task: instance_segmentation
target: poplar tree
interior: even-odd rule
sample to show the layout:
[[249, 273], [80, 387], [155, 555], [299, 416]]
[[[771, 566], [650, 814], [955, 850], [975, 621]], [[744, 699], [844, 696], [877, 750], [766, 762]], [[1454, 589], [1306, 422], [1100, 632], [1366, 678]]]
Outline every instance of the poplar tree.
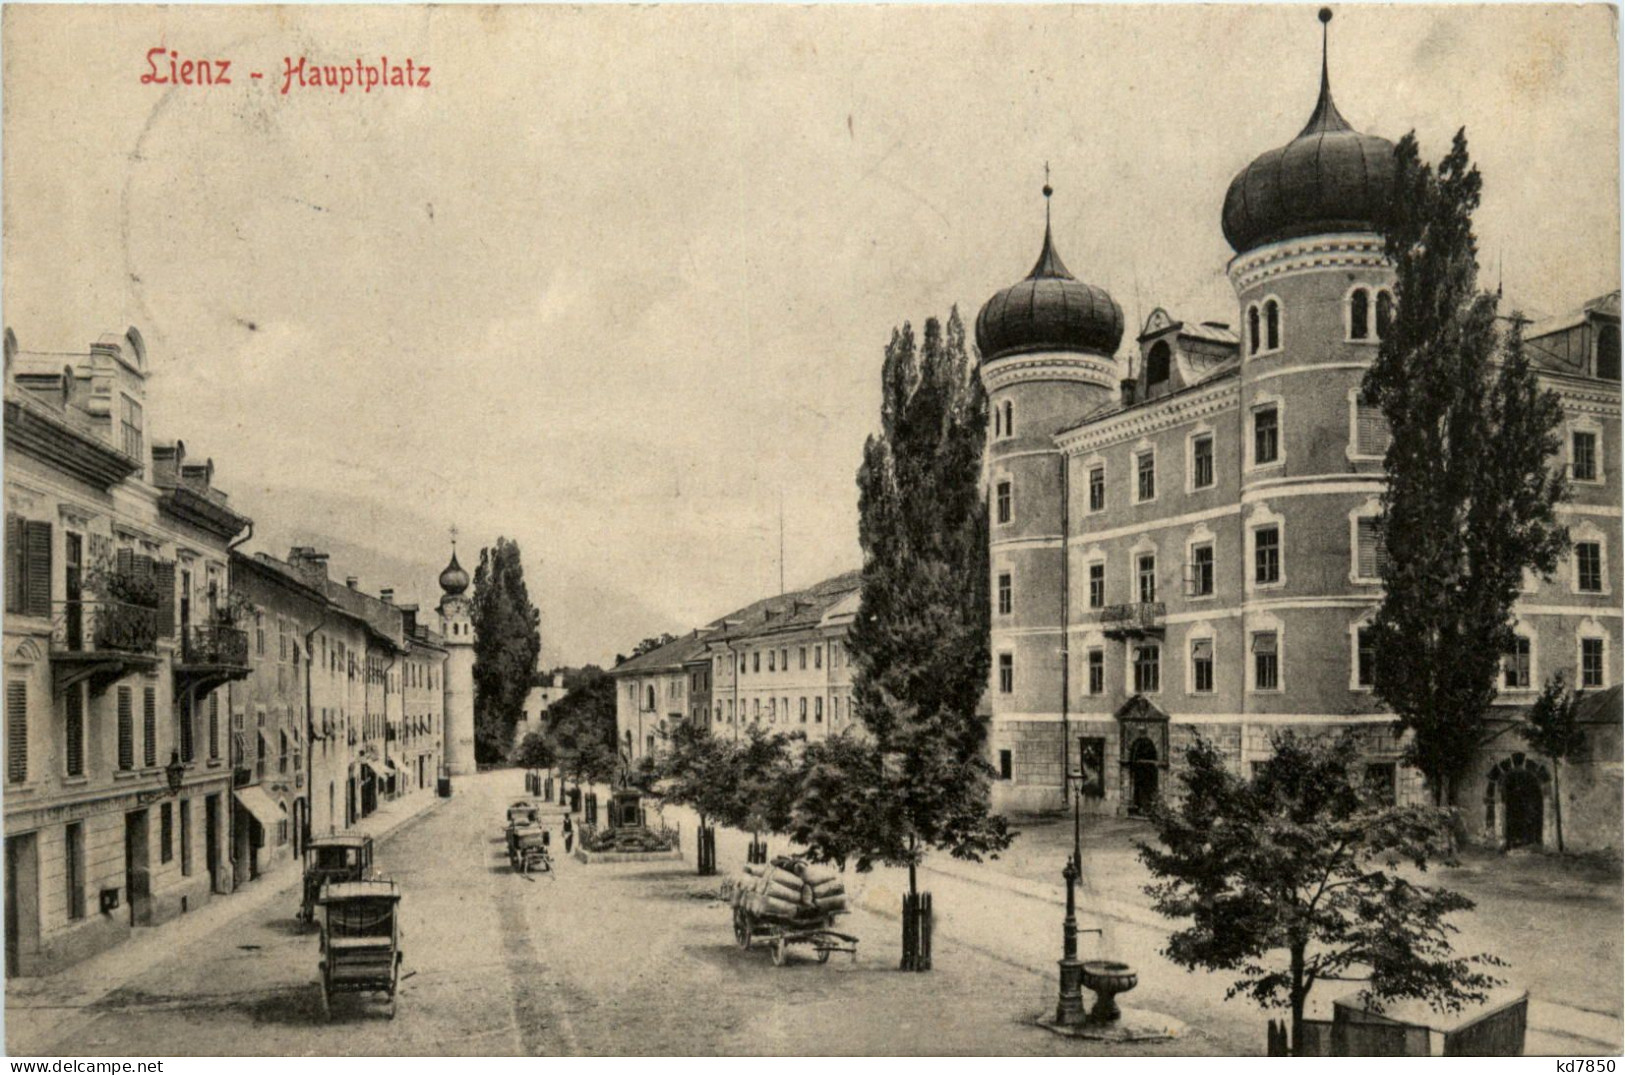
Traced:
[[1558, 852], [1564, 852], [1561, 780], [1563, 763], [1584, 753], [1588, 741], [1578, 719], [1579, 699], [1569, 687], [1567, 679], [1561, 671], [1547, 679], [1538, 698], [1530, 707], [1524, 724], [1518, 730], [1530, 748], [1549, 760], [1553, 766], [1553, 784], [1552, 795]]
[[474, 690], [476, 760], [483, 763], [496, 763], [505, 758], [534, 675], [540, 651], [539, 613], [528, 597], [519, 545], [500, 536], [494, 548], [482, 549], [473, 581], [474, 593], [470, 612], [475, 632]]
[[1481, 198], [1481, 176], [1469, 157], [1463, 130], [1436, 169], [1420, 161], [1414, 132], [1395, 149], [1395, 183], [1385, 226], [1386, 254], [1396, 271], [1396, 310], [1363, 390], [1379, 406], [1391, 430], [1380, 524], [1388, 554], [1381, 573], [1385, 594], [1372, 622], [1376, 694], [1409, 733], [1405, 759], [1423, 773], [1438, 804], [1455, 803], [1456, 782], [1486, 738], [1485, 717], [1494, 698], [1502, 660], [1515, 644], [1511, 615], [1527, 570], [1550, 576], [1568, 544], [1567, 530], [1556, 523], [1555, 507], [1566, 495], [1566, 475], [1552, 465], [1563, 411], [1555, 394], [1542, 388], [1523, 349], [1518, 317], [1498, 318], [1498, 296], [1479, 290], [1472, 218]]

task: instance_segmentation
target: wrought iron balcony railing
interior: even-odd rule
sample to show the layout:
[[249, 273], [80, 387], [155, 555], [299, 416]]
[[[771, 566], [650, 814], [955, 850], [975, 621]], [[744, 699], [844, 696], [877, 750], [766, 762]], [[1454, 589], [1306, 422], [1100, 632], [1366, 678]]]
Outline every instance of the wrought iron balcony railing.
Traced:
[[1151, 633], [1160, 633], [1164, 630], [1165, 604], [1161, 602], [1142, 602], [1126, 604], [1108, 605], [1100, 609], [1099, 620], [1106, 634], [1114, 636], [1139, 635]]
[[57, 654], [117, 653], [155, 655], [158, 634], [158, 609], [151, 607], [110, 600], [86, 600], [55, 602], [52, 624], [51, 649]]
[[183, 663], [198, 665], [221, 665], [244, 666], [248, 664], [248, 633], [241, 629], [221, 624], [212, 624], [201, 626], [193, 626], [187, 631], [183, 644]]

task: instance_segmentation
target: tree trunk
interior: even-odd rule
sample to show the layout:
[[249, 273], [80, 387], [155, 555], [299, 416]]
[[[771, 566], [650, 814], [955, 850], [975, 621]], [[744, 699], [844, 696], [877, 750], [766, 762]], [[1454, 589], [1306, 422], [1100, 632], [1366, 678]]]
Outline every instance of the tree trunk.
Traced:
[[1304, 1029], [1303, 1013], [1307, 990], [1304, 985], [1304, 961], [1305, 945], [1299, 945], [1291, 947], [1291, 1009], [1292, 1013], [1290, 1055], [1297, 1057], [1303, 1055], [1304, 1041], [1303, 1037]]
[[1557, 845], [1560, 854], [1564, 853], [1560, 776], [1562, 765], [1561, 759], [1553, 758], [1553, 793], [1554, 817]]
[[911, 895], [918, 895], [915, 854], [917, 849], [917, 837], [911, 833], [909, 846], [910, 854], [908, 871], [909, 877], [909, 890]]

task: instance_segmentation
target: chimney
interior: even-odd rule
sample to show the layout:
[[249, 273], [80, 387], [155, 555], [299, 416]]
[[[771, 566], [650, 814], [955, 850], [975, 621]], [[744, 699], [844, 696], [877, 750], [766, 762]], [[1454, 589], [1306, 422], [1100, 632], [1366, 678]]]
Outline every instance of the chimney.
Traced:
[[346, 587], [352, 590], [357, 590], [359, 580], [357, 576], [352, 575], [346, 577], [345, 581]]
[[307, 582], [315, 583], [318, 587], [328, 579], [328, 555], [310, 546], [294, 546], [289, 550], [288, 561], [301, 575]]
[[1134, 404], [1136, 400], [1136, 393], [1137, 381], [1131, 377], [1120, 381], [1122, 404], [1125, 406], [1130, 406]]
[[379, 592], [379, 598], [384, 604], [394, 604], [394, 592], [393, 588], [381, 588]]

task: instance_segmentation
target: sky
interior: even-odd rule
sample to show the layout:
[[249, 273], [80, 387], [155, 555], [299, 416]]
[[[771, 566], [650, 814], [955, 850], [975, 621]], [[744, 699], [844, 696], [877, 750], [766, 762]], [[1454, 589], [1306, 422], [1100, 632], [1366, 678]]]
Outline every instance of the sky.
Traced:
[[[1219, 210], [1232, 175], [1301, 129], [1318, 91], [1321, 35], [1314, 4], [1069, 7], [5, 7], [3, 73], [3, 315], [25, 350], [71, 350], [135, 324], [149, 343], [148, 430], [216, 461], [216, 482], [257, 522], [251, 547], [282, 556], [295, 541], [334, 549], [333, 571], [432, 605], [454, 522], [465, 566], [500, 534], [520, 542], [549, 663], [607, 662], [648, 634], [692, 628], [779, 589], [780, 510], [789, 588], [858, 566], [855, 475], [865, 438], [878, 427], [880, 357], [893, 326], [959, 310], [968, 323], [991, 293], [1026, 275], [1042, 242], [1044, 164], [1051, 166], [1056, 245], [1073, 274], [1111, 290], [1133, 331], [1157, 305], [1184, 319], [1236, 321]], [[1330, 28], [1330, 71], [1338, 108], [1358, 129], [1395, 139], [1412, 128], [1435, 160], [1461, 125], [1486, 182], [1477, 222], [1487, 277], [1529, 314], [1555, 314], [1620, 285], [1618, 32], [1609, 6], [1341, 6]], [[344, 92], [282, 84], [288, 60], [429, 66], [428, 86]], [[231, 86], [143, 85], [152, 49], [230, 63]]]

